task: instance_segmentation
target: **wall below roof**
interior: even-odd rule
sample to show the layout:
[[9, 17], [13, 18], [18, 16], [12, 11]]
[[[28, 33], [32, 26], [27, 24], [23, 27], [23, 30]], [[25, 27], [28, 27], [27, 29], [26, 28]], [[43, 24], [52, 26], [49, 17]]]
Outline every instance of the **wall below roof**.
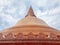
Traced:
[[11, 42], [7, 41], [10, 43], [5, 42], [4, 44], [3, 40], [1, 44], [0, 42], [0, 45], [60, 45], [60, 40], [59, 42], [57, 41], [50, 41], [50, 42], [48, 41], [44, 42], [46, 41], [42, 42], [44, 41], [36, 42], [17, 42], [19, 41], [13, 42]]

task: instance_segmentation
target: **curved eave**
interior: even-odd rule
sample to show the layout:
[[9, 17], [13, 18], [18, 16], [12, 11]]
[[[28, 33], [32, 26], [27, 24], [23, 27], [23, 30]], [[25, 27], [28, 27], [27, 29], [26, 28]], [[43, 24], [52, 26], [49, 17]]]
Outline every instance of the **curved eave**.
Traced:
[[[32, 26], [31, 25], [16, 26], [16, 27], [9, 28], [2, 31], [2, 33], [9, 33], [9, 32], [12, 32], [12, 33], [17, 31], [18, 33], [22, 31], [22, 32], [26, 32], [29, 33], [29, 32], [32, 32], [32, 33], [37, 33], [37, 32], [51, 32], [51, 33], [56, 33], [56, 35], [60, 35], [60, 31], [55, 29], [47, 26], [42, 26], [42, 25], [32, 25]], [[28, 32], [27, 32], [28, 31]]]

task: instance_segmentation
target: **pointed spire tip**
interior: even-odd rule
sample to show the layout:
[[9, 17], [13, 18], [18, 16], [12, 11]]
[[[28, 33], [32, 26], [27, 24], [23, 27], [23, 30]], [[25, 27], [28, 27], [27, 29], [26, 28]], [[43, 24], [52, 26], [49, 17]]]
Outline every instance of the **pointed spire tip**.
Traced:
[[26, 16], [26, 17], [29, 16], [35, 16], [36, 17], [34, 14], [34, 12], [31, 6], [30, 6], [29, 10]]

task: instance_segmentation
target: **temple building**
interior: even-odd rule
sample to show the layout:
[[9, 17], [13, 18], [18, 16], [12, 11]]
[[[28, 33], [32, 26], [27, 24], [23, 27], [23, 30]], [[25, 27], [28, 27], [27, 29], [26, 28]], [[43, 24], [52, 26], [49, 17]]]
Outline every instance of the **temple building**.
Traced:
[[[25, 45], [26, 43], [30, 43], [31, 44], [31, 43], [34, 43], [35, 44], [37, 42], [38, 44], [40, 43], [40, 44], [45, 44], [48, 43], [52, 45], [53, 44], [54, 45], [57, 43], [57, 44], [60, 43], [60, 31], [56, 29], [53, 28], [48, 26], [48, 24], [47, 24], [42, 20], [36, 17], [33, 10], [32, 7], [30, 7], [28, 12], [27, 15], [22, 19], [20, 21], [18, 21], [18, 23], [13, 27], [3, 30], [2, 32], [0, 32], [0, 41], [2, 43], [4, 42], [4, 43], [21, 43], [21, 42], [24, 43], [25, 42]], [[38, 42], [40, 42], [38, 43]], [[52, 43], [52, 44], [51, 43]], [[15, 45], [15, 44], [14, 44]], [[48, 44], [47, 45], [48, 45]]]

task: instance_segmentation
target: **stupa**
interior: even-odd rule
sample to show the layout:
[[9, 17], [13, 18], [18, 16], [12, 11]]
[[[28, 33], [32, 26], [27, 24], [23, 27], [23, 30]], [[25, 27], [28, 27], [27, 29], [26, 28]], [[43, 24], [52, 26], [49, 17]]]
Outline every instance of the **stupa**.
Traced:
[[5, 31], [0, 32], [0, 42], [3, 43], [3, 42], [6, 43], [22, 43], [20, 42], [24, 43], [22, 42], [29, 43], [33, 42], [36, 43], [36, 42], [43, 43], [55, 43], [53, 44], [58, 43], [60, 43], [60, 31], [51, 27], [50, 27], [42, 20], [36, 17], [32, 8], [33, 7], [30, 7], [28, 12], [26, 16], [22, 19], [19, 21], [18, 22], [15, 26], [4, 30]]

